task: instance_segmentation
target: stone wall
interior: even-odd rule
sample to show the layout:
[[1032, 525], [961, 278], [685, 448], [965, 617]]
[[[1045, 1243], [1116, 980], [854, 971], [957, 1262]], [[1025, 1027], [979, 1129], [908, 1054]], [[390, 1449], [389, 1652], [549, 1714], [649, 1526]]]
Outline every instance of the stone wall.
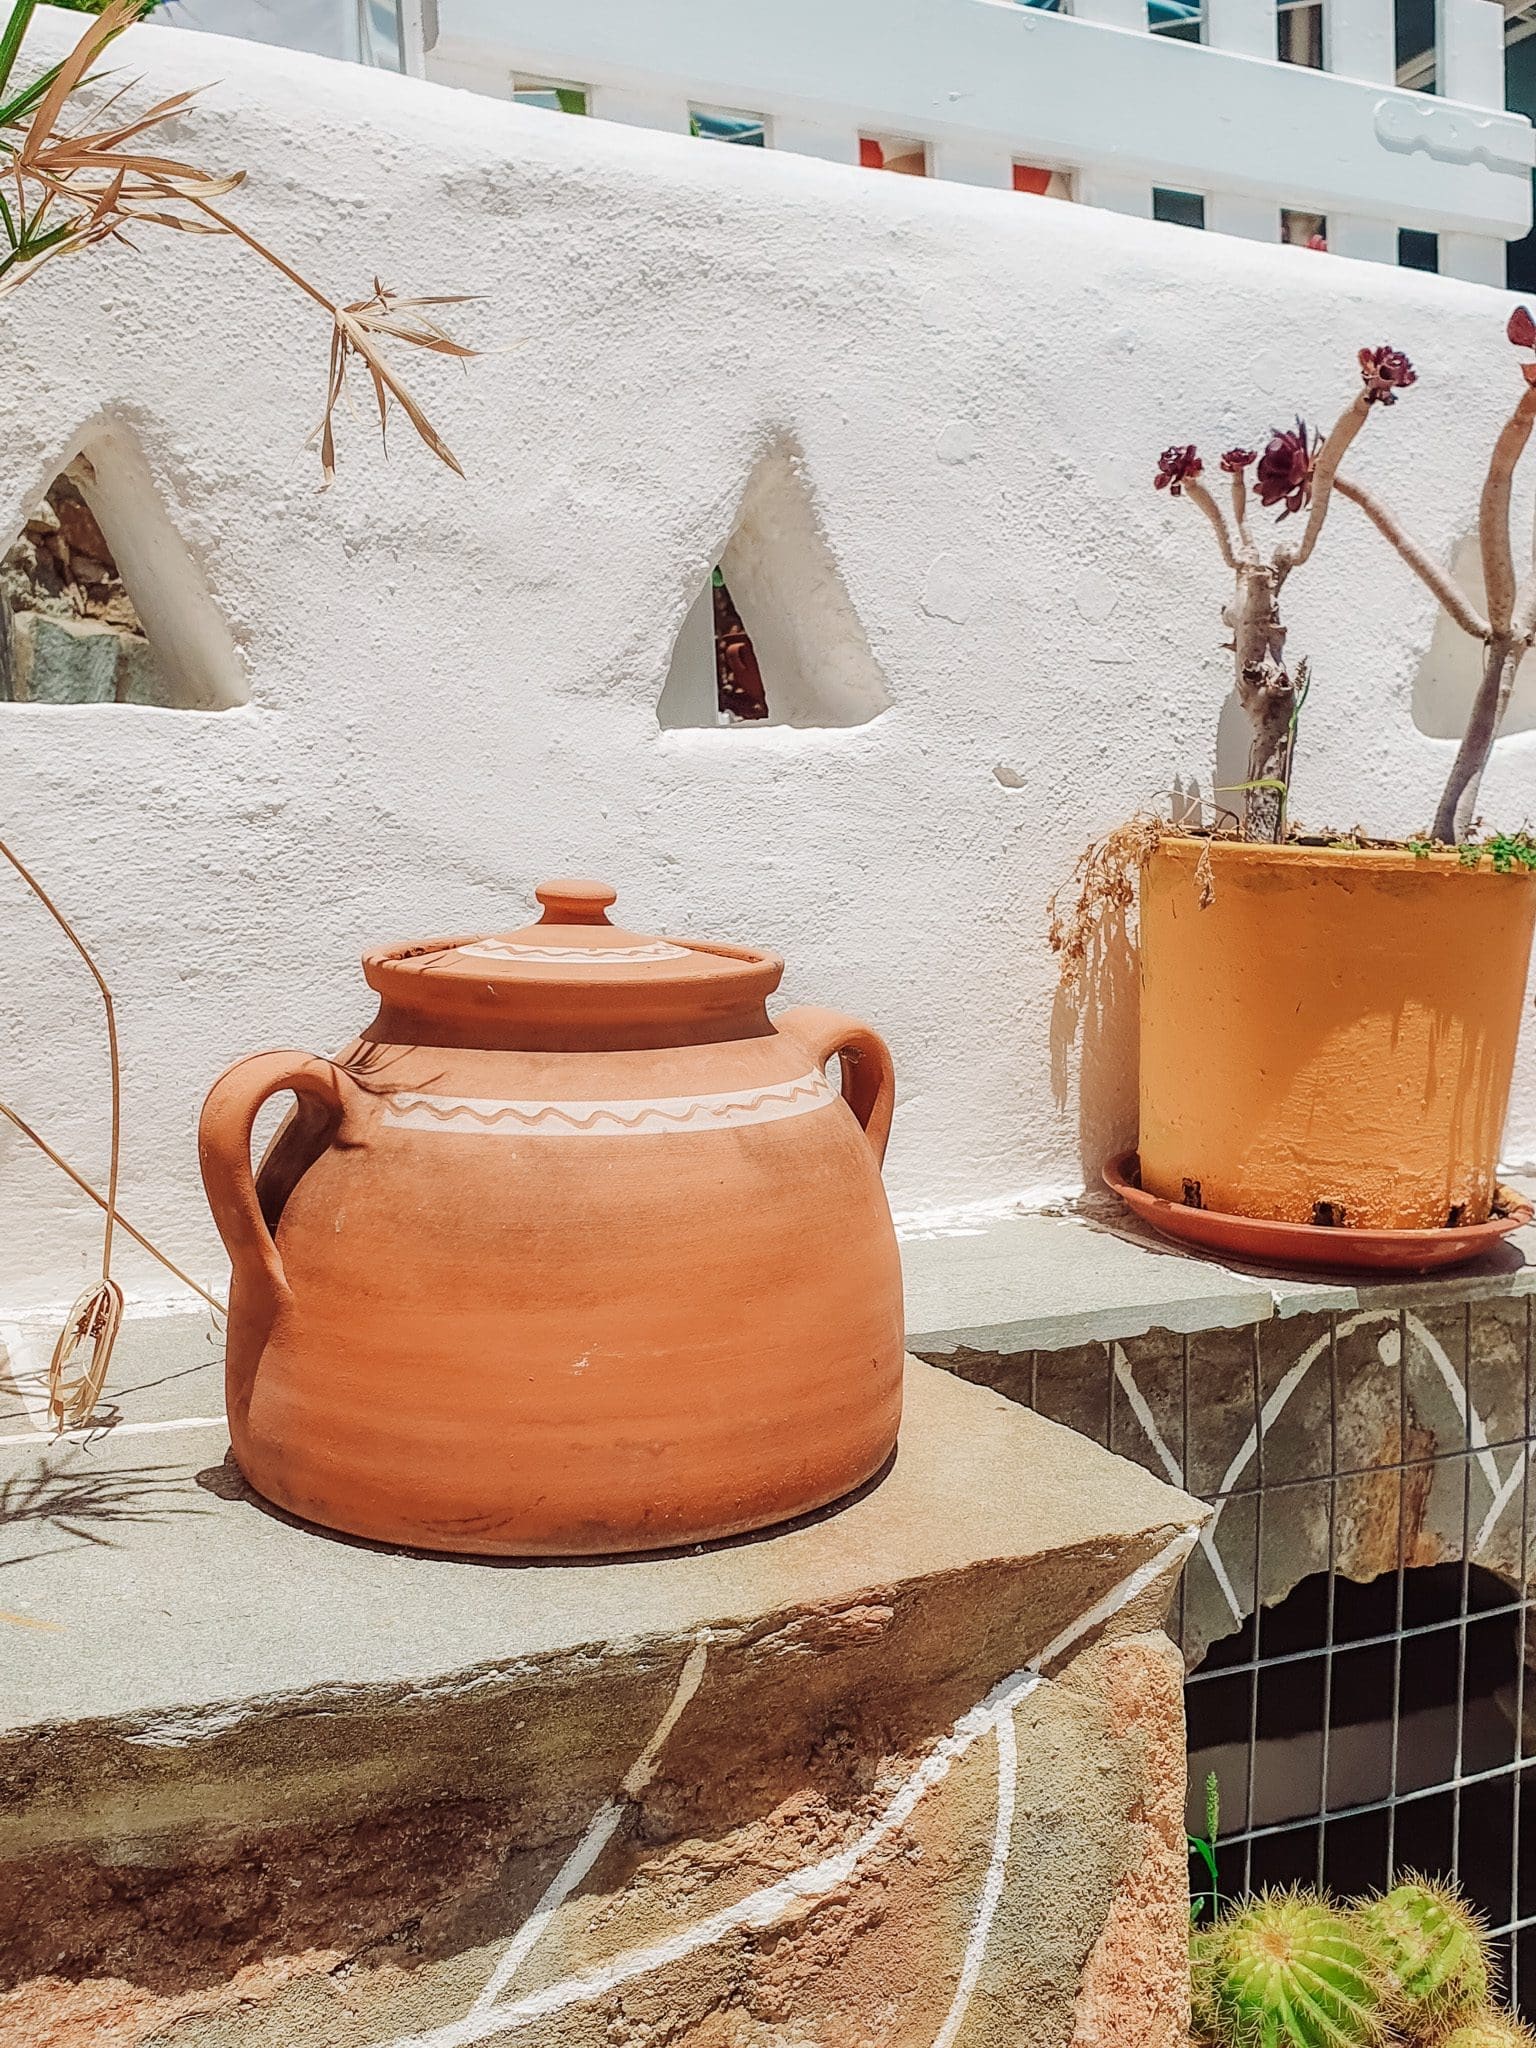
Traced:
[[1532, 1475], [1532, 1307], [1526, 1297], [1294, 1314], [1235, 1329], [1151, 1333], [1117, 1342], [1009, 1355], [963, 1349], [941, 1360], [964, 1377], [1006, 1393], [1216, 1504], [1184, 1579], [1178, 1633], [1191, 1668], [1260, 1606], [1273, 1607], [1304, 1579], [1331, 1569], [1363, 1584], [1395, 1570], [1468, 1560], [1528, 1594], [1536, 1562], [1536, 1479]]
[[89, 467], [83, 459], [57, 478], [28, 517], [20, 536], [0, 561], [0, 702], [167, 705], [175, 702], [88, 499]]

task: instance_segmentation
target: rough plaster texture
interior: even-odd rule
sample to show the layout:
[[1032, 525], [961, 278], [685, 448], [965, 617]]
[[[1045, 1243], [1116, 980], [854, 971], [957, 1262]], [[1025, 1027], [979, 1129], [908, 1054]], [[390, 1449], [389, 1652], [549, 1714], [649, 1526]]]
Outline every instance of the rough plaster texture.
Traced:
[[0, 1488], [7, 1503], [0, 1734], [0, 2041], [38, 2048], [458, 2048], [483, 2039], [580, 2048], [1180, 2048], [1187, 2031], [1181, 1703], [1176, 1660], [1159, 1626], [1200, 1513], [1193, 1501], [1070, 1432], [929, 1366], [912, 1365], [902, 1446], [889, 1476], [842, 1508], [775, 1535], [667, 1558], [521, 1567], [409, 1555], [324, 1537], [262, 1508], [221, 1460], [227, 1438], [202, 1415], [218, 1365], [190, 1330], [178, 1351], [131, 1324], [118, 1430], [88, 1446], [28, 1437], [34, 1390], [13, 1384], [0, 1431]]
[[[94, 421], [130, 435], [236, 645], [252, 701], [214, 715], [129, 707], [0, 706], [2, 825], [96, 948], [117, 994], [127, 1071], [124, 1210], [199, 1273], [221, 1268], [194, 1171], [193, 1125], [205, 1085], [231, 1056], [265, 1045], [337, 1046], [369, 1013], [356, 958], [372, 942], [521, 922], [542, 873], [607, 873], [631, 925], [771, 944], [789, 957], [784, 994], [862, 1013], [893, 1041], [900, 1086], [888, 1179], [900, 1212], [1028, 1202], [1079, 1183], [1132, 1128], [1133, 982], [1073, 1039], [1042, 940], [1046, 900], [1085, 841], [1184, 776], [1209, 787], [1227, 672], [1217, 615], [1225, 583], [1199, 516], [1149, 488], [1156, 450], [1192, 435], [1216, 449], [1294, 413], [1324, 418], [1350, 386], [1355, 346], [1390, 338], [1420, 364], [1411, 399], [1372, 425], [1354, 465], [1444, 558], [1472, 523], [1482, 455], [1509, 396], [1499, 293], [1034, 199], [564, 118], [316, 59], [208, 42], [155, 28], [124, 45], [147, 96], [220, 77], [174, 138], [178, 152], [252, 173], [239, 201], [252, 227], [334, 289], [481, 290], [456, 324], [491, 352], [468, 370], [415, 363], [414, 383], [469, 473], [461, 483], [397, 431], [386, 462], [362, 422], [344, 422], [342, 481], [322, 497], [305, 440], [323, 394], [324, 324], [235, 246], [177, 236], [62, 263], [12, 301], [0, 338], [7, 457], [0, 528], [20, 521]], [[663, 732], [656, 714], [675, 638], [765, 452], [790, 441], [891, 708], [852, 728]], [[1430, 601], [1350, 508], [1341, 506], [1320, 556], [1286, 591], [1294, 646], [1315, 661], [1295, 802], [1302, 818], [1406, 831], [1426, 819], [1451, 749], [1414, 729], [1410, 696], [1433, 629]], [[6, 1096], [84, 1170], [105, 1172], [107, 1088], [94, 994], [43, 914], [7, 883], [0, 1049]], [[96, 1258], [91, 1209], [11, 1132], [0, 1138], [0, 1299], [12, 1307], [70, 1297]], [[1485, 786], [1488, 817], [1515, 825], [1532, 810], [1533, 739], [1510, 741]], [[1536, 1049], [1517, 1081], [1507, 1151], [1536, 1155]], [[166, 1291], [157, 1270], [125, 1255], [123, 1275], [142, 1297]], [[40, 54], [74, 31], [48, 17]]]

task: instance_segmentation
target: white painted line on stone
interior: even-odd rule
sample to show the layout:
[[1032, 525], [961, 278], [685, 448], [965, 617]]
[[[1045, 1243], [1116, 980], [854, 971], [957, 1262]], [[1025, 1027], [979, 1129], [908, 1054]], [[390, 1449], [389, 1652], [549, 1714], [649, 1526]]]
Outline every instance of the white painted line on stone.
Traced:
[[[1256, 1455], [1259, 1438], [1266, 1437], [1302, 1381], [1330, 1344], [1326, 1332], [1304, 1350], [1263, 1405], [1257, 1429], [1251, 1429], [1223, 1478], [1206, 1532], [1212, 1541], [1232, 1490]], [[1443, 1347], [1419, 1317], [1406, 1310], [1402, 1318], [1407, 1329], [1423, 1346], [1441, 1375], [1496, 1501], [1506, 1483], [1488, 1444], [1486, 1429]], [[1335, 1335], [1341, 1339], [1376, 1321], [1396, 1322], [1399, 1310], [1374, 1308], [1340, 1320]], [[1398, 1356], [1384, 1354], [1384, 1363], [1397, 1367]]]
[[[1536, 1443], [1518, 1451], [1510, 1474], [1501, 1473], [1484, 1421], [1471, 1400], [1470, 1392], [1441, 1343], [1418, 1315], [1403, 1310], [1403, 1325], [1436, 1367], [1492, 1495], [1490, 1504], [1469, 1554], [1475, 1558], [1491, 1538], [1521, 1480], [1523, 1469], [1536, 1459]], [[1221, 1561], [1215, 1535], [1232, 1490], [1255, 1458], [1259, 1441], [1266, 1437], [1317, 1360], [1327, 1349], [1331, 1338], [1326, 1333], [1307, 1347], [1284, 1375], [1261, 1410], [1257, 1429], [1251, 1429], [1224, 1476], [1209, 1521], [1200, 1533], [1200, 1543], [1211, 1562], [1236, 1621], [1246, 1618]], [[1118, 1345], [1115, 1372], [1153, 1448], [1176, 1483], [1185, 1484], [1128, 1369], [1120, 1372]], [[1396, 1323], [1400, 1311], [1390, 1309], [1363, 1310], [1338, 1322], [1335, 1337], [1346, 1337], [1374, 1322]], [[1378, 1344], [1384, 1364], [1395, 1370], [1401, 1363], [1397, 1331], [1389, 1328]]]
[[703, 1678], [708, 1652], [707, 1639], [700, 1638], [686, 1660], [666, 1710], [646, 1746], [622, 1782], [623, 1799], [609, 1799], [590, 1822], [584, 1834], [551, 1881], [535, 1909], [499, 1961], [471, 2009], [472, 2016], [492, 2008], [567, 1897], [587, 1875], [611, 1839], [628, 1806], [641, 1795], [652, 1778], [662, 1748]]
[[101, 1443], [123, 1436], [133, 1436], [227, 1427], [227, 1417], [220, 1415], [215, 1417], [189, 1417], [140, 1422], [122, 1422], [84, 1427], [57, 1434], [50, 1429], [36, 1428], [18, 1434], [0, 1435], [0, 1447], [25, 1446], [49, 1450], [59, 1444]]
[[1433, 1360], [1450, 1395], [1469, 1442], [1477, 1450], [1478, 1460], [1491, 1491], [1496, 1495], [1502, 1483], [1502, 1476], [1490, 1448], [1486, 1427], [1471, 1400], [1470, 1391], [1460, 1377], [1439, 1341], [1421, 1319], [1410, 1311], [1405, 1313], [1405, 1323]]
[[1523, 1471], [1527, 1464], [1536, 1460], [1536, 1441], [1517, 1456], [1513, 1468], [1507, 1478], [1503, 1480], [1491, 1503], [1472, 1548], [1472, 1556], [1479, 1554], [1491, 1537], [1521, 1480]]
[[1085, 1636], [1133, 1603], [1164, 1575], [1186, 1559], [1196, 1540], [1194, 1531], [1184, 1531], [1066, 1626], [1032, 1663], [1005, 1678], [942, 1739], [904, 1781], [874, 1821], [847, 1848], [755, 1892], [659, 1942], [622, 1951], [602, 1964], [573, 1974], [516, 2001], [478, 2012], [425, 2033], [399, 2037], [388, 2048], [465, 2048], [531, 2022], [597, 2000], [623, 1984], [681, 1960], [741, 1929], [771, 1927], [847, 1882], [866, 1858], [910, 1817], [927, 1792], [943, 1781], [954, 1762], [1028, 1698], [1044, 1680], [1045, 1669]]
[[997, 1807], [992, 1852], [976, 1915], [968, 1942], [954, 1999], [931, 2048], [951, 2048], [965, 2019], [977, 1983], [994, 1920], [1002, 1897], [1011, 1846], [1017, 1786], [1017, 1745], [1014, 1719], [1011, 1710], [998, 1719], [995, 1729], [998, 1767]]
[[[1111, 1348], [1115, 1377], [1125, 1393], [1132, 1410], [1172, 1483], [1187, 1491], [1187, 1483], [1183, 1466], [1172, 1454], [1159, 1430], [1154, 1416], [1135, 1379], [1122, 1345], [1116, 1343]], [[1214, 1522], [1200, 1531], [1200, 1545], [1234, 1618], [1240, 1626], [1246, 1617], [1212, 1534]]]

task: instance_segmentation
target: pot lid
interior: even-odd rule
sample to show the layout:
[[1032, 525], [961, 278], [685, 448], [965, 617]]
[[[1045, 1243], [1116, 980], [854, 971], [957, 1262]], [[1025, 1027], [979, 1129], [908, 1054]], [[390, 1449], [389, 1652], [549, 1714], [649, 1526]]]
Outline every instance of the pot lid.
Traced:
[[612, 886], [598, 881], [562, 879], [540, 883], [533, 892], [544, 912], [537, 921], [509, 933], [449, 941], [431, 969], [434, 975], [463, 974], [478, 980], [528, 979], [537, 983], [574, 976], [592, 981], [594, 987], [637, 980], [677, 980], [717, 974], [721, 956], [708, 947], [635, 933], [612, 924], [606, 913], [618, 894]]
[[784, 968], [780, 956], [764, 949], [638, 934], [611, 923], [607, 914], [617, 892], [603, 881], [562, 879], [543, 882], [533, 891], [543, 910], [538, 921], [506, 933], [458, 937], [376, 950], [364, 957], [365, 978], [390, 1003], [406, 1005], [413, 1014], [470, 1007], [486, 1018], [543, 1024], [539, 1042], [558, 1046], [568, 1028], [581, 1037], [626, 1017], [658, 1027], [692, 1013], [724, 1013], [746, 1000], [762, 1001], [776, 986]]

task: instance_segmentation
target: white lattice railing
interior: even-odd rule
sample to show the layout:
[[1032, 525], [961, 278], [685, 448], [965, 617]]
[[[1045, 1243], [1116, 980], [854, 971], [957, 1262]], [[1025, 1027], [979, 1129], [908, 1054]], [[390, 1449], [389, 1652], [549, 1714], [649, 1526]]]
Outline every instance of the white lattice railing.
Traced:
[[1437, 233], [1443, 273], [1503, 284], [1505, 244], [1531, 224], [1532, 127], [1524, 116], [1504, 111], [1504, 13], [1497, 0], [1437, 0], [1436, 96], [1395, 86], [1394, 0], [1322, 0], [1322, 70], [1277, 61], [1276, 0], [1205, 0], [1201, 45], [1148, 33], [1146, 0], [1077, 0], [1070, 16], [1001, 0], [436, 0], [416, 0], [424, 16], [422, 67], [429, 78], [507, 97], [527, 79], [581, 88], [595, 116], [685, 132], [700, 109], [761, 116], [769, 146], [855, 164], [862, 138], [895, 137], [924, 149], [930, 175], [1007, 188], [1019, 163], [1064, 173], [1079, 200], [1148, 216], [1155, 187], [1204, 196], [1207, 227], [1259, 239], [1280, 240], [1282, 209], [1324, 215], [1332, 251], [1392, 263], [1400, 227]]

